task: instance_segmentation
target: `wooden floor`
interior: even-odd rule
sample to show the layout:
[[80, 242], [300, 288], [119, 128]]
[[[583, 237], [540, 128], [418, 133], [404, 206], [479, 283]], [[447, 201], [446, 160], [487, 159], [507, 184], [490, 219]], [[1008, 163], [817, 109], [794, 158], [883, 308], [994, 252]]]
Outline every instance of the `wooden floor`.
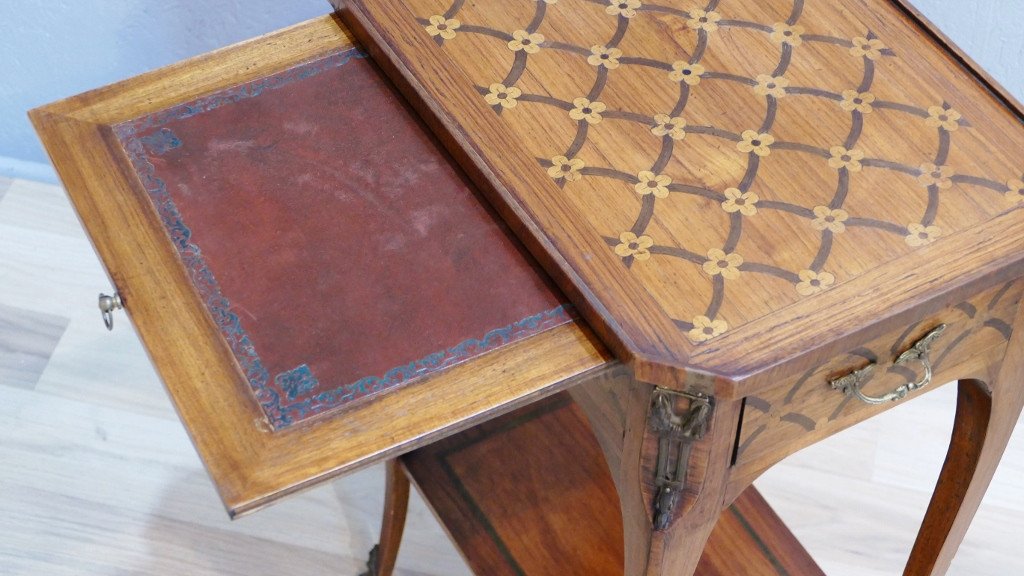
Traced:
[[[375, 541], [383, 487], [383, 472], [378, 466], [298, 496], [246, 519], [229, 522], [141, 347], [122, 314], [112, 333], [105, 331], [96, 307], [96, 295], [110, 286], [61, 190], [54, 186], [0, 179], [0, 576], [13, 575], [355, 575], [362, 569], [366, 552]], [[955, 398], [953, 387], [946, 387], [791, 458], [762, 478], [757, 486], [829, 575], [869, 576], [899, 574], [939, 469], [949, 434]], [[976, 576], [1024, 575], [1024, 557], [1017, 547], [1024, 521], [1024, 427], [1020, 428], [950, 574]], [[456, 576], [470, 573], [420, 500], [415, 497], [397, 574]]]

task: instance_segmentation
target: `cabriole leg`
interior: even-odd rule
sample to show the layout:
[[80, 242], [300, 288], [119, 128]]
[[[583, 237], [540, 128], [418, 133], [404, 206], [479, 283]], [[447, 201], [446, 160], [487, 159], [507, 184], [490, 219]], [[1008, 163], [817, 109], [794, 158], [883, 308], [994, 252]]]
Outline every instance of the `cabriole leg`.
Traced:
[[934, 493], [904, 573], [905, 576], [937, 576], [945, 574], [984, 496], [1024, 405], [1024, 308], [1018, 315], [1005, 359], [990, 387], [978, 380], [960, 380], [956, 417], [950, 447]]
[[389, 576], [393, 573], [405, 525], [409, 499], [410, 483], [399, 459], [391, 459], [386, 465], [386, 489], [384, 510], [379, 544], [372, 549], [367, 564], [367, 572], [360, 576]]
[[625, 537], [625, 576], [690, 576], [696, 569], [707, 541], [724, 506], [726, 480], [738, 415], [739, 402], [720, 402], [699, 392], [683, 393], [661, 389], [634, 380], [625, 368], [606, 374], [571, 389], [570, 393], [586, 413], [605, 455], [619, 494]]

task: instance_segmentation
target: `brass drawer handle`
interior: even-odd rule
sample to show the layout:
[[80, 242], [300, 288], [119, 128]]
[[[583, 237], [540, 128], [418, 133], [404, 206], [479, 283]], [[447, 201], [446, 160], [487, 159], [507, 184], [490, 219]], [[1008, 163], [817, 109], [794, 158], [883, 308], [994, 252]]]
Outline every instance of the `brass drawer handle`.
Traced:
[[831, 380], [830, 384], [833, 389], [840, 390], [847, 396], [854, 396], [866, 404], [875, 405], [898, 401], [906, 397], [910, 393], [931, 384], [933, 371], [929, 355], [931, 346], [934, 342], [948, 327], [944, 324], [940, 324], [915, 343], [912, 347], [898, 356], [893, 365], [901, 365], [916, 361], [921, 362], [925, 369], [925, 373], [919, 382], [909, 382], [882, 396], [877, 397], [865, 395], [860, 388], [869, 380], [876, 366], [875, 362], [844, 376]]
[[98, 304], [105, 325], [108, 330], [113, 330], [113, 310], [123, 309], [123, 303], [119, 294], [116, 291], [113, 296], [101, 293], [98, 298]]

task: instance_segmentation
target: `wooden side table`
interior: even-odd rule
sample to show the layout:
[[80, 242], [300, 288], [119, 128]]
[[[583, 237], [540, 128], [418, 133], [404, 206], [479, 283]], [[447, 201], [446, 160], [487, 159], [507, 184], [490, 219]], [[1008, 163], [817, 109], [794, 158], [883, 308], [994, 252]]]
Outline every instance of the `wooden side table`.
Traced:
[[593, 423], [619, 490], [626, 534], [626, 574], [692, 574], [719, 513], [763, 471], [789, 453], [921, 393], [932, 382], [960, 379], [960, 406], [948, 460], [905, 573], [943, 574], [977, 507], [1024, 402], [1020, 296], [1024, 269], [1024, 131], [1021, 107], [901, 0], [656, 1], [637, 0], [475, 1], [335, 0], [335, 6], [578, 309], [610, 349], [633, 373], [630, 385], [582, 384], [571, 391]]
[[[33, 117], [118, 293], [100, 298], [104, 320], [117, 329], [122, 307], [134, 322], [232, 518], [251, 513], [296, 491], [382, 459], [394, 457], [503, 413], [534, 402], [573, 384], [620, 369], [459, 172], [335, 17], [326, 17], [33, 111]], [[601, 474], [584, 480], [601, 494], [607, 510], [615, 498], [607, 471], [587, 426], [575, 407], [570, 441]], [[753, 505], [744, 516], [765, 539], [781, 525], [768, 508]], [[415, 162], [420, 179], [387, 189], [388, 162]], [[540, 458], [577, 457], [579, 453], [537, 451]], [[322, 119], [325, 110], [335, 110], [329, 122]], [[722, 541], [721, 556], [734, 544]], [[563, 395], [554, 405], [571, 406]]]
[[[863, 402], [884, 395], [912, 398], [925, 383], [961, 379], [961, 403], [949, 458], [907, 574], [938, 574], [947, 566], [980, 500], [1022, 404], [1022, 307], [1021, 127], [1016, 105], [952, 57], [906, 14], [881, 0], [838, 11], [833, 1], [787, 3], [778, 28], [769, 23], [778, 3], [735, 3], [757, 13], [722, 16], [716, 3], [699, 9], [624, 2], [622, 6], [574, 0], [511, 3], [507, 13], [491, 14], [482, 0], [419, 17], [397, 2], [353, 2], [349, 18], [442, 140], [437, 141], [335, 17], [321, 19], [33, 111], [32, 117], [118, 292], [117, 302], [129, 313], [231, 515], [248, 513], [318, 482], [410, 451], [567, 388], [587, 415], [621, 500], [624, 561], [628, 575], [693, 572], [718, 517], [758, 475], [787, 454], [891, 407]], [[735, 55], [752, 42], [792, 65], [763, 83], [758, 70], [734, 70]], [[579, 12], [614, 35], [615, 46], [580, 52], [591, 31], [568, 26]], [[577, 89], [582, 69], [606, 80], [588, 106], [545, 86]], [[518, 66], [520, 77], [503, 91], [475, 77], [501, 64]], [[662, 119], [654, 80], [671, 86], [669, 113], [686, 93], [687, 109]], [[541, 153], [531, 134], [580, 148]], [[687, 38], [678, 61], [652, 51]], [[849, 59], [822, 78], [823, 54]], [[542, 57], [557, 57], [557, 72], [530, 66]], [[650, 25], [656, 44], [626, 33]], [[542, 29], [511, 27], [524, 13]], [[497, 216], [479, 199], [477, 187], [494, 200]], [[751, 137], [731, 123], [764, 128]]]

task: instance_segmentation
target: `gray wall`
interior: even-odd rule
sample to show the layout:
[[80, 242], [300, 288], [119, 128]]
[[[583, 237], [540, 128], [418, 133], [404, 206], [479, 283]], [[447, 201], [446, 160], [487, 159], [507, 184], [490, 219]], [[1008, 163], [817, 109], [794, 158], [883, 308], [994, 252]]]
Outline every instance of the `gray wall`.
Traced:
[[[46, 157], [24, 115], [27, 109], [61, 98], [328, 12], [326, 0], [0, 0], [0, 175], [47, 178]], [[1024, 99], [1024, 0], [915, 0], [919, 8], [1020, 99]]]
[[911, 0], [919, 9], [984, 68], [1020, 100], [1024, 101], [1024, 31], [1024, 0]]
[[53, 179], [47, 168], [48, 160], [26, 117], [27, 109], [116, 81], [195, 55], [330, 12], [328, 0], [0, 0], [0, 175]]

